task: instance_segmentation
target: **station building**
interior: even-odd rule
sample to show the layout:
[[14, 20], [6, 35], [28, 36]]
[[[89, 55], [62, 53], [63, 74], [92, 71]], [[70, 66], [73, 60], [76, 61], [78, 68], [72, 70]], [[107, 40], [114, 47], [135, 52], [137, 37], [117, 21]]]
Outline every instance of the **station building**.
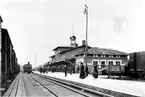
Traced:
[[[54, 55], [50, 56], [51, 60], [50, 62], [51, 62], [53, 66], [55, 65], [59, 67], [57, 68], [61, 68], [62, 66], [62, 69], [65, 65], [69, 65], [68, 69], [70, 66], [70, 68], [74, 68], [76, 64], [76, 62], [75, 55], [80, 52], [83, 52], [85, 49], [85, 42], [83, 39], [82, 44], [83, 45], [78, 46], [78, 44], [76, 42], [76, 38], [74, 35], [70, 37], [70, 45], [66, 46], [59, 46], [53, 49], [54, 53]], [[88, 46], [88, 48], [92, 48], [90, 47]]]
[[127, 58], [128, 54], [123, 52], [111, 49], [101, 48], [93, 47], [89, 49], [88, 49], [87, 53], [87, 57], [85, 57], [85, 52], [81, 52], [77, 54], [76, 53], [75, 59], [76, 57], [76, 69], [79, 65], [80, 67], [80, 63], [85, 63], [87, 59], [87, 63], [89, 70], [89, 72], [92, 73], [93, 71], [93, 66], [94, 64], [98, 65], [98, 69], [99, 71], [103, 71], [103, 70], [108, 68], [109, 65], [117, 65], [122, 66], [122, 69], [126, 64], [128, 59]]
[[64, 66], [65, 64], [75, 69], [76, 72], [78, 67], [79, 68], [81, 63], [84, 63], [84, 66], [87, 59], [87, 65], [89, 69], [89, 72], [92, 73], [93, 71], [93, 64], [97, 64], [100, 71], [107, 68], [109, 64], [115, 65], [119, 65], [124, 66], [127, 62], [127, 58], [128, 54], [123, 52], [111, 49], [100, 48], [96, 47], [92, 47], [88, 46], [87, 49], [88, 47], [87, 53], [87, 57], [85, 57], [85, 51], [86, 43], [83, 39], [82, 44], [83, 45], [78, 46], [78, 44], [76, 42], [76, 38], [74, 35], [70, 37], [70, 45], [68, 46], [59, 46], [53, 49], [54, 53], [54, 55], [50, 56], [51, 60], [51, 65], [56, 66], [57, 66], [59, 70], [59, 68], [63, 68], [60, 66]]

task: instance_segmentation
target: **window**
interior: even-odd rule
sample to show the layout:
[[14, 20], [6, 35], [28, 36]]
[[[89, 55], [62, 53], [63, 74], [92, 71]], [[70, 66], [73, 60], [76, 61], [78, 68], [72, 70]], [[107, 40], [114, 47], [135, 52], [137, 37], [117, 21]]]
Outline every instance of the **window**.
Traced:
[[104, 68], [105, 66], [105, 61], [101, 61], [101, 68]]
[[113, 65], [113, 61], [109, 61], [109, 65]]
[[120, 66], [120, 61], [116, 61], [116, 65], [119, 66]]
[[98, 65], [98, 61], [93, 61], [93, 65]]

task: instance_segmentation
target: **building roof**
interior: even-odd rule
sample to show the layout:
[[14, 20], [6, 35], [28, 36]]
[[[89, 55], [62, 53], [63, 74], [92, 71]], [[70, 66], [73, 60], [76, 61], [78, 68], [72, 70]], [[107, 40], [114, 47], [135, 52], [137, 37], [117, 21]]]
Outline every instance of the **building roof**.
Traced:
[[[80, 48], [85, 47], [85, 45], [81, 45], [83, 46], [74, 47], [71, 49], [60, 52], [59, 54], [63, 54], [70, 51]], [[53, 55], [48, 58], [52, 58], [56, 56], [54, 55]], [[89, 49], [93, 47], [88, 46]], [[84, 51], [85, 51], [85, 50], [84, 49]]]
[[56, 56], [54, 55], [53, 55], [48, 58], [50, 58]]
[[[83, 45], [81, 46], [75, 47], [71, 49], [60, 52], [60, 54], [67, 52], [80, 48], [85, 47], [85, 45]], [[89, 45], [88, 48], [91, 48]]]
[[57, 47], [53, 49], [53, 51], [58, 49], [61, 48], [66, 48], [70, 49], [74, 47], [68, 46], [57, 46]]
[[[87, 53], [88, 54], [100, 54], [103, 55], [101, 54], [106, 55], [129, 55], [127, 53], [116, 50], [105, 48], [100, 48], [94, 47], [90, 49], [89, 49]], [[82, 53], [78, 53], [77, 55], [84, 54], [86, 53], [84, 52], [80, 52]]]

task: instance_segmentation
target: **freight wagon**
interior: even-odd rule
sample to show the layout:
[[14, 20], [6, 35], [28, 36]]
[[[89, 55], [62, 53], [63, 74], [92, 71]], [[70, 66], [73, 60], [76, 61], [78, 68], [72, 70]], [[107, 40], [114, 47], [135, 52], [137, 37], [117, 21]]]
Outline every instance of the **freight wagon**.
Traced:
[[135, 52], [130, 54], [130, 56], [128, 64], [128, 70], [127, 71], [131, 77], [136, 78], [138, 78], [145, 79], [145, 51], [141, 52]]
[[13, 47], [13, 45], [11, 39], [7, 30], [8, 29], [3, 29], [2, 27], [0, 34], [0, 39], [1, 47], [0, 51], [1, 49], [1, 55], [0, 53], [1, 57], [1, 82], [4, 83], [8, 80], [12, 79], [16, 73], [17, 74], [19, 72], [18, 68], [19, 69], [18, 67], [17, 69], [17, 65], [19, 67], [17, 61], [17, 59], [15, 51]]

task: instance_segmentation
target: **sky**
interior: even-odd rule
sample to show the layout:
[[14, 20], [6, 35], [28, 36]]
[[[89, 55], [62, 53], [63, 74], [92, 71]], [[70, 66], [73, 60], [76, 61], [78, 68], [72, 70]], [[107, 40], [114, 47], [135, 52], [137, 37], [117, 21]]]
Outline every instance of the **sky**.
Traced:
[[88, 45], [94, 47], [105, 48], [109, 48], [125, 52], [127, 53], [139, 51], [145, 51], [145, 47], [144, 43], [145, 39], [145, 1], [143, 0], [0, 0], [0, 15], [2, 16], [3, 22], [2, 27], [8, 29], [18, 60], [19, 64], [24, 64], [28, 62], [28, 61], [35, 66], [35, 55], [36, 57], [36, 66], [41, 65], [44, 63], [49, 61], [50, 59], [49, 57], [54, 54], [53, 49], [58, 46], [69, 45], [70, 43], [69, 37], [73, 34], [73, 26], [74, 24], [74, 34], [77, 38], [76, 42], [80, 45], [85, 38], [86, 16], [82, 13], [84, 12], [85, 4], [88, 6], [88, 13], [89, 17], [88, 21]]

